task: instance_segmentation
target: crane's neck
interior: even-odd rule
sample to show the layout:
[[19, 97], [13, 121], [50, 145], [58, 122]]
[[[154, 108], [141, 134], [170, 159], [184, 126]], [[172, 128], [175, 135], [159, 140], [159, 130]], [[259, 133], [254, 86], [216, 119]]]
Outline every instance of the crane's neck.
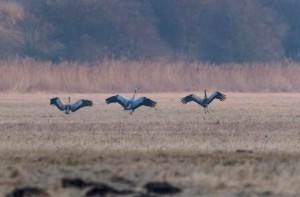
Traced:
[[204, 98], [207, 99], [207, 94], [205, 89], [204, 92]]
[[134, 93], [132, 99], [133, 101], [135, 98], [135, 96], [137, 92], [138, 88], [137, 87], [134, 91]]
[[70, 114], [70, 97], [68, 97], [68, 104], [65, 105], [65, 112], [66, 114]]

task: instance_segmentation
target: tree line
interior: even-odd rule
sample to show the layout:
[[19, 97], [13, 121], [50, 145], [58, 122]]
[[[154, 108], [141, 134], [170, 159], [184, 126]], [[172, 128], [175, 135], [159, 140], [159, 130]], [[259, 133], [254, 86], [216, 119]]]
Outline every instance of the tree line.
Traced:
[[300, 61], [300, 1], [293, 0], [188, 0], [63, 0], [0, 0], [0, 59], [6, 59], [20, 57], [29, 57], [37, 60], [57, 62], [66, 61], [91, 62], [110, 59], [117, 60], [149, 61], [164, 59], [162, 60], [198, 61], [214, 63], [269, 62], [286, 60]]

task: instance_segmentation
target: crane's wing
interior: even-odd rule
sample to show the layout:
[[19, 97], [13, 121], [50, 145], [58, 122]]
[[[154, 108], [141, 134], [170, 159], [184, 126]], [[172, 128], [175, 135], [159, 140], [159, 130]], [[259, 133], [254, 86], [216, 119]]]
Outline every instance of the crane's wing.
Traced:
[[60, 99], [61, 98], [56, 97], [51, 99], [50, 100], [50, 105], [56, 105], [56, 106], [59, 110], [64, 111], [65, 107], [65, 106]]
[[112, 103], [116, 103], [116, 102], [120, 104], [121, 106], [125, 107], [126, 105], [129, 101], [130, 100], [125, 97], [121, 95], [116, 95], [111, 97], [110, 97], [106, 99], [106, 103], [108, 104]]
[[183, 104], [187, 104], [189, 102], [193, 101], [197, 103], [202, 104], [202, 99], [194, 94], [191, 94], [181, 99], [181, 101]]
[[132, 102], [133, 106], [134, 109], [135, 107], [135, 109], [143, 105], [145, 106], [152, 107], [152, 108], [156, 106], [157, 104], [158, 103], [146, 97], [139, 97], [141, 98], [137, 99]]
[[74, 112], [78, 110], [83, 107], [90, 106], [94, 105], [93, 104], [93, 102], [89, 100], [88, 100], [83, 99], [79, 100], [75, 103], [71, 105], [70, 109], [73, 113]]
[[217, 91], [213, 93], [208, 99], [208, 105], [210, 103], [215, 99], [219, 99], [221, 101], [225, 101], [226, 99], [226, 95], [223, 94]]

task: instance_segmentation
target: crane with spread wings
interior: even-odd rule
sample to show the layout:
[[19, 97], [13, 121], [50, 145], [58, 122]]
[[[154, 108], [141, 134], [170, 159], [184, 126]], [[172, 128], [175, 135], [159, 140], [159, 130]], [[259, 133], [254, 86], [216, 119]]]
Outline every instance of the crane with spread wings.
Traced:
[[106, 101], [107, 104], [114, 103], [118, 103], [125, 109], [123, 110], [128, 110], [132, 111], [130, 113], [132, 116], [132, 114], [135, 110], [141, 106], [155, 107], [157, 104], [158, 103], [146, 97], [141, 97], [137, 99], [135, 99], [135, 97], [136, 93], [139, 88], [135, 88], [133, 96], [131, 99], [127, 98], [122, 95], [117, 95], [107, 98]]
[[61, 100], [60, 98], [56, 97], [51, 99], [50, 100], [50, 105], [54, 105], [61, 111], [65, 112], [65, 114], [70, 114], [70, 112], [74, 112], [78, 110], [83, 107], [90, 106], [94, 105], [93, 104], [93, 102], [89, 100], [81, 99], [74, 103], [75, 104], [70, 104], [70, 97], [68, 97], [68, 104], [64, 104]]
[[205, 109], [205, 113], [208, 113], [208, 105], [215, 99], [217, 99], [221, 101], [225, 101], [227, 96], [217, 91], [213, 93], [210, 97], [207, 97], [207, 94], [205, 89], [204, 91], [204, 98], [201, 98], [195, 95], [196, 94], [191, 94], [181, 99], [181, 101], [183, 104], [187, 104], [189, 102], [193, 101], [200, 105], [201, 106]]

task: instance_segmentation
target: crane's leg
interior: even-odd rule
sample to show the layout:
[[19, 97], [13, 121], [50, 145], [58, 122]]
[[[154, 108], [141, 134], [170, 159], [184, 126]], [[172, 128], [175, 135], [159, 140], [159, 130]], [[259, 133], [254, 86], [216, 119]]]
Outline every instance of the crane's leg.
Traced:
[[133, 111], [131, 111], [130, 114], [131, 116], [133, 113]]
[[207, 108], [207, 113], [209, 113], [208, 106]]

